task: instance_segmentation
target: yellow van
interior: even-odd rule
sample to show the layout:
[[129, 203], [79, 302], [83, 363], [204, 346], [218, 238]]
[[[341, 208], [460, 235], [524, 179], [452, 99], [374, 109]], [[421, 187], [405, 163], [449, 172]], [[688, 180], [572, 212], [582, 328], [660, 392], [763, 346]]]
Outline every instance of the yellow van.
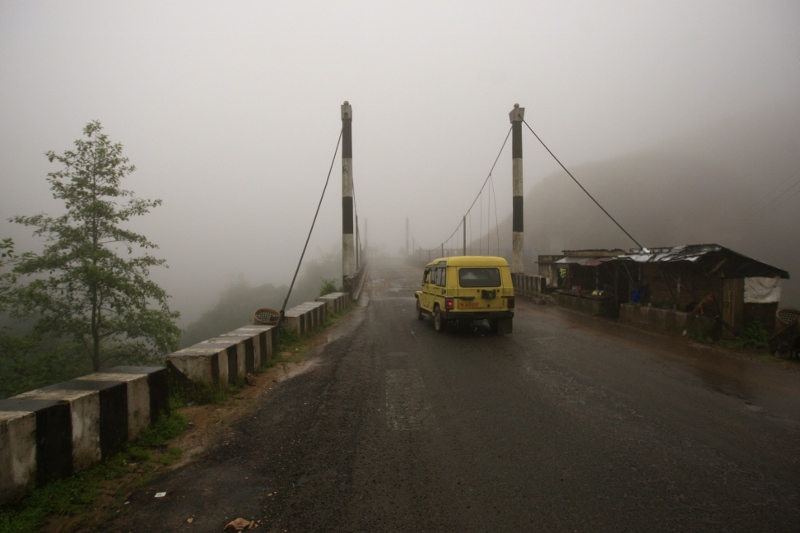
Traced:
[[501, 257], [483, 256], [460, 256], [437, 259], [425, 266], [422, 283], [422, 290], [415, 292], [417, 318], [421, 320], [428, 316], [433, 316], [436, 331], [441, 332], [445, 330], [449, 322], [487, 320], [493, 332], [511, 333], [514, 304], [514, 290], [508, 262]]

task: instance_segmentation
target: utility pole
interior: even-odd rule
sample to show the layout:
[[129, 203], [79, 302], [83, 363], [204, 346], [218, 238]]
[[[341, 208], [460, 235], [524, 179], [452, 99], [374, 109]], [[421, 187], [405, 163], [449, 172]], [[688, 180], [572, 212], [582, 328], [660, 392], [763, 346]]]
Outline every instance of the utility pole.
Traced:
[[352, 144], [352, 107], [346, 100], [341, 108], [342, 127], [343, 131], [342, 136], [342, 227], [343, 231], [342, 250], [342, 265], [343, 287], [346, 292], [352, 293], [352, 283], [355, 272], [355, 257], [353, 227], [354, 214], [353, 203]]
[[513, 218], [512, 238], [513, 250], [512, 266], [511, 270], [512, 274], [524, 273], [524, 239], [523, 206], [523, 163], [522, 140], [522, 130], [521, 126], [524, 119], [524, 108], [520, 108], [518, 104], [514, 104], [514, 109], [508, 114], [512, 125], [512, 142]]
[[406, 221], [406, 255], [409, 255], [409, 220], [407, 216]]

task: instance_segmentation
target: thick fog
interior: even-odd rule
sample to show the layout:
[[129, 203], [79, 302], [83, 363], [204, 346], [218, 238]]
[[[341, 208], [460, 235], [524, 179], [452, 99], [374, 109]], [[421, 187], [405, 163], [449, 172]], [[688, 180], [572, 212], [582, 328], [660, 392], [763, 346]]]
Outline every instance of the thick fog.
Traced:
[[[567, 166], [598, 192], [622, 223], [648, 247], [714, 241], [800, 275], [796, 236], [800, 181], [800, 4], [791, 1], [499, 2], [35, 2], [0, 0], [0, 237], [14, 237], [18, 251], [41, 249], [29, 230], [6, 222], [11, 215], [60, 214], [44, 178], [59, 168], [45, 159], [44, 152], [69, 150], [87, 123], [97, 118], [137, 168], [124, 185], [143, 198], [163, 198], [163, 205], [130, 225], [157, 243], [170, 268], [153, 271], [154, 278], [172, 295], [172, 307], [182, 313], [181, 326], [197, 321], [229, 287], [289, 284], [319, 198], [341, 128], [340, 106], [346, 99], [353, 105], [353, 169], [359, 223], [374, 251], [393, 253], [405, 247], [405, 219], [422, 246], [436, 246], [454, 230], [486, 177], [510, 126], [508, 113], [516, 102], [526, 109], [525, 119]], [[559, 169], [525, 129], [526, 247], [536, 253], [556, 253], [568, 247], [629, 247], [633, 244], [611, 224], [598, 223], [592, 205], [570, 181], [554, 189]], [[338, 156], [309, 251], [310, 258], [334, 268], [341, 241], [341, 163]], [[511, 211], [511, 151], [507, 146], [492, 175], [502, 233], [511, 232], [502, 222]]]

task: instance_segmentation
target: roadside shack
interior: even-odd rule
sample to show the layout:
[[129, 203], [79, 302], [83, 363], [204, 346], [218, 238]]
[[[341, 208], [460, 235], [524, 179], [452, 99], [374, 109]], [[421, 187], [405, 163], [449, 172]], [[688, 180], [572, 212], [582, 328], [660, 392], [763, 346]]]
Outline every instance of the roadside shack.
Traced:
[[[682, 329], [690, 320], [689, 314], [698, 312], [719, 317], [726, 326], [726, 331], [739, 331], [756, 319], [769, 332], [773, 331], [781, 294], [780, 280], [789, 278], [788, 272], [716, 244], [703, 244], [632, 250], [627, 253], [621, 250], [580, 250], [564, 251], [562, 256], [539, 256], [540, 274], [547, 275], [561, 305], [585, 308], [595, 314], [619, 316], [620, 320], [671, 330]], [[567, 298], [603, 301], [602, 305], [575, 304]]]
[[758, 320], [769, 333], [774, 330], [775, 316], [781, 297], [781, 279], [789, 279], [789, 272], [743, 255], [718, 244], [698, 245], [684, 245], [667, 248], [638, 249], [617, 257], [614, 261], [624, 269], [629, 282], [635, 288], [631, 293], [630, 303], [684, 312], [692, 312], [700, 305], [714, 307], [725, 324], [736, 332], [754, 320]]
[[622, 250], [591, 249], [587, 250], [566, 250], [560, 255], [538, 256], [539, 274], [548, 278], [548, 287], [554, 290], [552, 295], [560, 305], [584, 311], [596, 315], [616, 317], [620, 303], [627, 300], [627, 284], [620, 283], [618, 267], [613, 265], [613, 261], [617, 256], [626, 253]]

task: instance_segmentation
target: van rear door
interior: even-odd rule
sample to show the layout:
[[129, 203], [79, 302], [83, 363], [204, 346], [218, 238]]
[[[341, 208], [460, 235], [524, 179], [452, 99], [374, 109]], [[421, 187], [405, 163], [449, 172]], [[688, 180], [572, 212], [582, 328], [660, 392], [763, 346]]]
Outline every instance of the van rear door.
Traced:
[[499, 310], [505, 308], [505, 301], [502, 297], [502, 283], [500, 269], [496, 267], [460, 267], [458, 271], [458, 309], [464, 311]]

